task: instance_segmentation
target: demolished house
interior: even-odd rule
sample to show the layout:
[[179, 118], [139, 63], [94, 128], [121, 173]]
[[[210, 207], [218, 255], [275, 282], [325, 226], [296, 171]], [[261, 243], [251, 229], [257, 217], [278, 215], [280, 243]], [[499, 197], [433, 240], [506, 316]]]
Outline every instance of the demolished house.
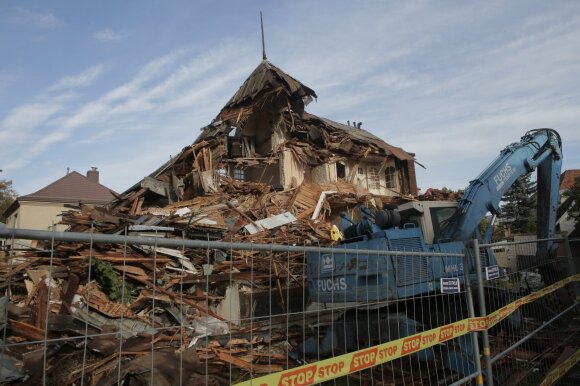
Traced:
[[198, 197], [224, 192], [231, 181], [267, 184], [274, 191], [287, 191], [305, 184], [320, 185], [344, 182], [374, 195], [388, 197], [417, 196], [417, 190], [413, 154], [388, 144], [353, 122], [353, 126], [342, 124], [307, 113], [304, 108], [316, 95], [314, 91], [288, 75], [267, 61], [263, 61], [228, 102], [211, 124], [201, 129], [202, 133], [192, 145], [185, 148], [174, 158], [139, 184], [125, 192], [115, 210], [132, 210], [123, 199], [133, 202], [137, 199], [144, 202], [138, 206], [140, 210], [154, 206], [163, 207], [176, 202], [186, 202]]
[[[331, 236], [332, 224], [338, 224], [340, 211], [354, 213], [359, 204], [373, 208], [414, 199], [417, 193], [413, 154], [385, 142], [354, 123], [346, 125], [305, 112], [305, 106], [317, 96], [315, 92], [267, 61], [262, 61], [209, 125], [203, 128], [198, 138], [169, 161], [104, 207], [82, 206], [80, 211], [65, 212], [62, 222], [75, 232], [81, 232], [296, 245], [332, 245], [337, 238]], [[10, 316], [8, 324], [12, 336], [20, 340], [44, 337], [45, 316], [51, 326], [48, 338], [76, 333], [69, 326], [71, 317], [90, 326], [96, 333], [117, 328], [130, 334], [123, 343], [114, 334], [105, 345], [103, 339], [91, 341], [92, 357], [106, 369], [90, 374], [103, 384], [113, 384], [106, 375], [129, 372], [138, 357], [127, 356], [121, 364], [110, 349], [131, 343], [132, 351], [148, 352], [177, 334], [181, 337], [172, 341], [182, 353], [189, 345], [196, 347], [199, 358], [218, 373], [223, 365], [255, 373], [275, 371], [288, 363], [286, 344], [299, 344], [285, 333], [263, 332], [254, 325], [252, 339], [246, 336], [255, 317], [303, 310], [306, 293], [304, 254], [234, 250], [175, 249], [108, 244], [58, 243], [20, 255], [21, 264], [11, 269], [11, 303], [19, 310]], [[249, 338], [256, 345], [263, 339], [270, 339], [261, 358], [268, 358], [267, 365], [255, 363], [247, 353]], [[209, 333], [201, 332], [209, 319], [221, 328]], [[176, 321], [189, 327], [173, 332]], [[60, 352], [53, 350], [49, 362], [58, 360]], [[63, 315], [68, 316], [67, 325], [58, 325]], [[212, 337], [193, 345], [199, 336]], [[48, 309], [46, 304], [48, 292], [52, 295]], [[228, 339], [217, 339], [218, 334], [227, 334]], [[78, 380], [82, 373], [71, 368]], [[232, 346], [240, 355], [232, 357]], [[155, 338], [138, 338], [151, 333]], [[117, 361], [122, 369], [113, 370]], [[51, 270], [46, 266], [51, 255]], [[58, 285], [60, 291], [48, 291]]]

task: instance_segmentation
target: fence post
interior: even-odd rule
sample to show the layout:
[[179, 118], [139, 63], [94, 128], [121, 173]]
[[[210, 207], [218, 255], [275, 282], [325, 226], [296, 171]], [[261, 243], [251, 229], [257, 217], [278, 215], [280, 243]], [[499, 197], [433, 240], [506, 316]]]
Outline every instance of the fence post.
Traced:
[[[470, 280], [469, 263], [466, 251], [463, 255], [464, 275], [465, 287], [467, 295], [468, 311], [468, 317], [471, 318], [475, 317], [474, 305], [473, 301], [472, 290]], [[477, 336], [477, 332], [473, 331], [471, 334], [474, 350], [474, 361], [476, 366], [476, 370], [477, 374], [476, 381], [477, 386], [482, 386], [483, 384], [482, 370], [481, 366], [479, 344]]]
[[[476, 275], [477, 280], [480, 317], [486, 317], [487, 315], [485, 300], [484, 284], [481, 261], [479, 242], [477, 239], [472, 239], [472, 246], [474, 251]], [[486, 384], [489, 386], [493, 386], [493, 379], [490, 348], [489, 335], [487, 330], [482, 330], [483, 350], [483, 355], [485, 364], [486, 376]]]

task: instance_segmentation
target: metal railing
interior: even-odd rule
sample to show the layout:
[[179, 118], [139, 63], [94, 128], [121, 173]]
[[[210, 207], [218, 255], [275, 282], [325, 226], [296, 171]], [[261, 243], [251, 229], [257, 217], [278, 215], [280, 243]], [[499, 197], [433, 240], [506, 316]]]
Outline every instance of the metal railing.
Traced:
[[[423, 252], [413, 243], [399, 246], [397, 251], [341, 245], [332, 249], [313, 245], [282, 245], [165, 238], [163, 229], [151, 229], [151, 237], [134, 236], [128, 229], [121, 235], [38, 231], [0, 228], [0, 236], [9, 247], [19, 239], [38, 240], [37, 248], [15, 252], [8, 249], [0, 259], [2, 332], [0, 382], [11, 381], [27, 384], [180, 384], [233, 384], [249, 381], [254, 384], [310, 384], [328, 381], [338, 384], [400, 384], [405, 385], [478, 383], [507, 384], [547, 374], [557, 355], [573, 345], [574, 332], [570, 317], [575, 313], [577, 282], [555, 287], [576, 274], [571, 246], [576, 242], [562, 239], [548, 240], [562, 247], [551, 259], [534, 261], [538, 241], [479, 245], [475, 242], [471, 253]], [[515, 268], [501, 268], [489, 278], [490, 250], [494, 247], [512, 248], [519, 244]], [[459, 280], [459, 286], [443, 292], [440, 277]], [[537, 343], [561, 333], [561, 338], [539, 351]], [[545, 289], [552, 291], [530, 301], [532, 295]], [[473, 267], [470, 275], [459, 274], [466, 268]]]

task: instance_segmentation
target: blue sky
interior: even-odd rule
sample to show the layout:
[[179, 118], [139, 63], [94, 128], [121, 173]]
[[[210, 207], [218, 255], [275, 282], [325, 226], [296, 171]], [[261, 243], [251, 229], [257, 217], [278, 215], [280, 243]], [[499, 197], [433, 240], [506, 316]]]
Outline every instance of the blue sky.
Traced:
[[339, 121], [363, 121], [363, 127], [392, 144], [413, 152], [427, 170], [418, 169], [419, 188], [438, 187], [464, 188], [506, 145], [519, 139], [527, 129], [550, 127], [559, 131], [564, 141], [564, 169], [580, 168], [580, 2], [574, 1], [242, 1], [101, 1], [97, 2], [45, 1], [0, 1], [0, 170], [0, 178], [12, 179], [19, 194], [28, 194], [65, 175], [67, 166], [82, 173], [95, 165], [101, 172], [101, 182], [118, 191], [125, 190], [195, 140], [200, 128], [209, 123], [261, 59], [258, 11], [263, 10], [268, 59], [316, 91], [319, 98], [307, 107], [310, 112]]

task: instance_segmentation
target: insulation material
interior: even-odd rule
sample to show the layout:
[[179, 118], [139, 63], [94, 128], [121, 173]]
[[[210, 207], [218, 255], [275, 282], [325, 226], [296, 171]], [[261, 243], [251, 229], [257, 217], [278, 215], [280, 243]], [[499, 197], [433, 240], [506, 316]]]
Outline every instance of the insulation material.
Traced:
[[259, 220], [247, 225], [244, 227], [250, 234], [254, 234], [262, 231], [268, 229], [273, 229], [281, 226], [287, 224], [295, 222], [297, 220], [292, 213], [286, 212], [281, 214], [270, 217], [265, 219]]

